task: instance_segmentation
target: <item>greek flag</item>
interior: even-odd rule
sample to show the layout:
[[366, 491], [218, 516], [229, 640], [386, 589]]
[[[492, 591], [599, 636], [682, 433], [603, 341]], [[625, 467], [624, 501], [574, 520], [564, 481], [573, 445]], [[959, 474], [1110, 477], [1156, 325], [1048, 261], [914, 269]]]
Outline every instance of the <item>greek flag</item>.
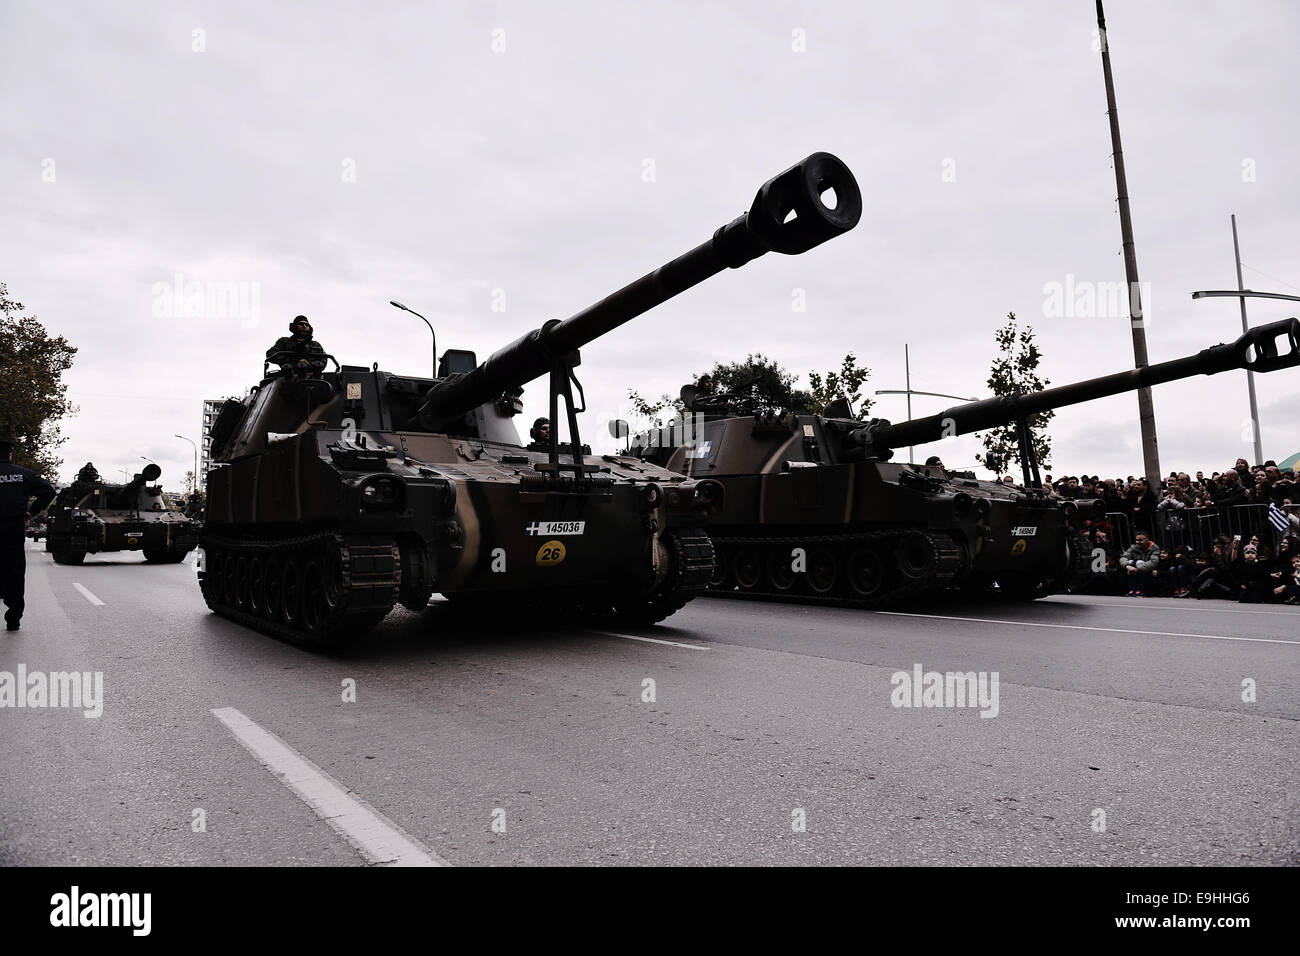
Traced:
[[1276, 530], [1280, 534], [1286, 532], [1289, 525], [1286, 513], [1275, 503], [1271, 503], [1268, 512], [1268, 521]]

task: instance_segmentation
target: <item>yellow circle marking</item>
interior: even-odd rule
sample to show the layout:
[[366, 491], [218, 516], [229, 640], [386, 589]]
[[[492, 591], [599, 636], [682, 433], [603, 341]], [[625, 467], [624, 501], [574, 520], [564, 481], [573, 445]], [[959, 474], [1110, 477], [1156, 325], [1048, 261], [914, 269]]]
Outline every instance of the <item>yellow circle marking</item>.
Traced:
[[1025, 552], [1027, 545], [1025, 539], [1022, 538], [1017, 540], [1012, 547], [1011, 552], [1014, 557], [1022, 554]]
[[564, 543], [559, 540], [552, 540], [546, 542], [540, 547], [535, 559], [537, 565], [541, 567], [548, 567], [560, 564], [564, 561], [567, 552]]

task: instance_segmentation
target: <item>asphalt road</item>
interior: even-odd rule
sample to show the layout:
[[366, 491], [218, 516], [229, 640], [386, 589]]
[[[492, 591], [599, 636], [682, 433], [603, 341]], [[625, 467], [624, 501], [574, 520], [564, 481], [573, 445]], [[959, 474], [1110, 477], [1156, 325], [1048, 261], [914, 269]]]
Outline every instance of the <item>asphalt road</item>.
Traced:
[[[558, 621], [503, 620], [500, 603], [462, 612], [440, 601], [422, 613], [395, 612], [362, 648], [341, 659], [310, 654], [217, 618], [202, 603], [192, 565], [148, 566], [137, 555], [90, 556], [82, 567], [58, 567], [29, 543], [28, 610], [21, 632], [0, 635], [0, 672], [102, 671], [103, 716], [87, 719], [81, 709], [0, 707], [0, 864], [364, 865], [368, 863], [544, 864], [1299, 864], [1300, 609], [1149, 599], [1058, 597], [1028, 605], [952, 603], [901, 615], [700, 598], [658, 628], [634, 632], [574, 629]], [[997, 673], [997, 706], [894, 707], [896, 672], [910, 677], [918, 664], [923, 671]]]

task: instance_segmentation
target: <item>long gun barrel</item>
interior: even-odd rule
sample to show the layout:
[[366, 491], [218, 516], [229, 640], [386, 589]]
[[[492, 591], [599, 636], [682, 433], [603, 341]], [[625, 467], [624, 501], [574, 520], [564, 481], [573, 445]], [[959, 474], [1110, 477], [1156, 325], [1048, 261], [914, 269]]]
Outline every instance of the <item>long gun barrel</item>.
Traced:
[[159, 478], [161, 474], [161, 469], [157, 464], [149, 463], [142, 472], [135, 474], [131, 481], [111, 493], [110, 501], [113, 506], [121, 508], [130, 507], [135, 497], [144, 485]]
[[927, 443], [938, 439], [1004, 425], [1044, 411], [1201, 374], [1210, 375], [1239, 368], [1267, 372], [1300, 365], [1300, 321], [1292, 318], [1252, 328], [1231, 344], [1220, 344], [1186, 357], [1076, 383], [1015, 396], [1001, 396], [954, 407], [936, 415], [897, 424], [879, 421], [854, 431], [854, 436], [878, 455], [887, 450]]
[[519, 387], [550, 371], [558, 359], [729, 267], [735, 269], [770, 251], [797, 255], [853, 228], [861, 218], [862, 200], [858, 184], [846, 165], [830, 153], [817, 152], [765, 183], [759, 190], [749, 211], [719, 229], [705, 242], [565, 320], [552, 320], [499, 350], [471, 372], [441, 381], [430, 390], [417, 415], [423, 427], [434, 430], [469, 410], [494, 399], [508, 388]]

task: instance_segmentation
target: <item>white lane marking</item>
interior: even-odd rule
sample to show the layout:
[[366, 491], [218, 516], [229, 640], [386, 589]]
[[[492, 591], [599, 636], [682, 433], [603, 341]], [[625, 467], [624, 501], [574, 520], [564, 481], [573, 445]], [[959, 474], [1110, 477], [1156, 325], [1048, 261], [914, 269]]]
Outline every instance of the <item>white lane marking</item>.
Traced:
[[[1290, 616], [1300, 620], [1300, 612], [1275, 611], [1205, 607], [1202, 599], [1194, 604], [1186, 605], [1185, 609], [1190, 611], [1194, 608], [1197, 613], [1260, 614], [1274, 616]], [[1150, 603], [1150, 599], [1136, 599], [1132, 603], [1122, 604], [1105, 604], [1090, 602], [1074, 601], [1052, 602], [1083, 607], [1141, 608], [1157, 610], [1184, 609], [1174, 605]]]
[[380, 813], [347, 792], [345, 788], [309, 760], [296, 752], [275, 735], [265, 730], [234, 708], [219, 708], [211, 711], [255, 758], [272, 772], [317, 814], [372, 863], [401, 866], [449, 866], [447, 862], [404, 832]]
[[601, 632], [608, 636], [636, 641], [657, 644], [706, 652], [710, 649], [703, 646], [651, 638], [608, 632]]
[[106, 603], [101, 600], [80, 583], [74, 583], [73, 586], [89, 602], [93, 605], [101, 606]]
[[1003, 625], [1082, 630], [1110, 633], [1122, 633], [1161, 636], [1186, 637], [1215, 640], [1283, 644], [1300, 646], [1300, 641], [1214, 635], [1178, 632], [1167, 632], [1138, 629], [1125, 629], [1078, 625], [989, 619], [904, 612], [876, 611], [877, 614], [899, 616]]

